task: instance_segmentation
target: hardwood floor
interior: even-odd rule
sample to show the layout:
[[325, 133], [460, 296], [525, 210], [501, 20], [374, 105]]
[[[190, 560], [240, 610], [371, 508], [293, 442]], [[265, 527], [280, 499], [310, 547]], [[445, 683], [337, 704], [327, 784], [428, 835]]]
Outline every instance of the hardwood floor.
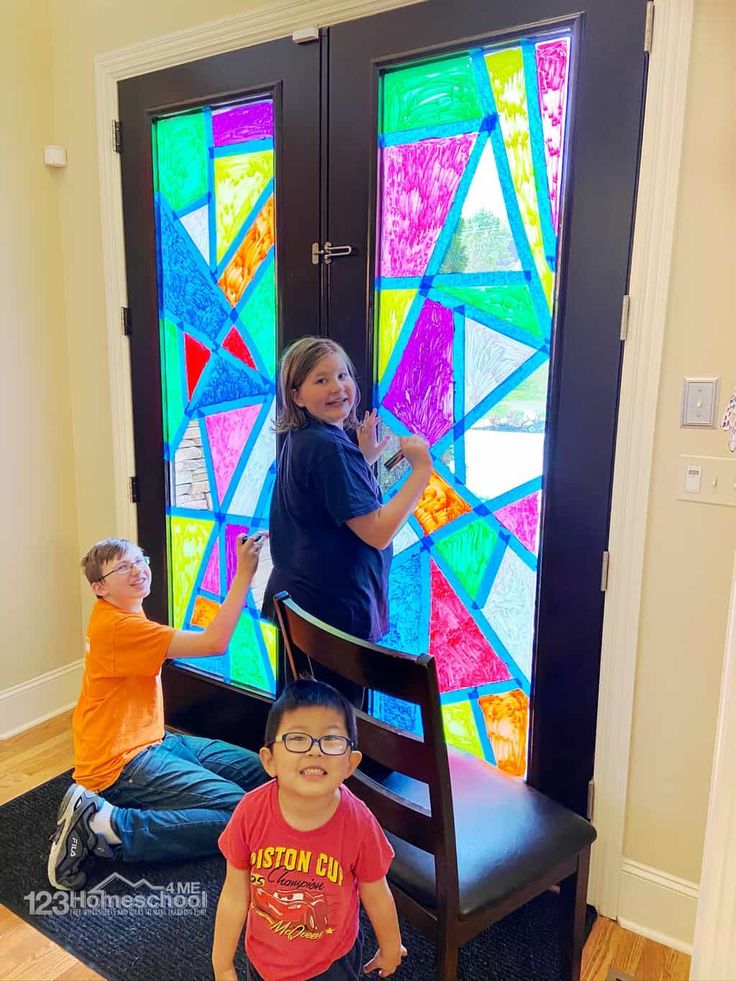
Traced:
[[[639, 981], [688, 981], [690, 960], [688, 956], [625, 930], [612, 921], [599, 916], [585, 948], [582, 972], [582, 981], [607, 981], [614, 968]], [[22, 734], [0, 742], [0, 805], [72, 767], [72, 745], [70, 727], [70, 713], [65, 713]], [[6, 981], [90, 981], [101, 977], [0, 904], [0, 980]]]

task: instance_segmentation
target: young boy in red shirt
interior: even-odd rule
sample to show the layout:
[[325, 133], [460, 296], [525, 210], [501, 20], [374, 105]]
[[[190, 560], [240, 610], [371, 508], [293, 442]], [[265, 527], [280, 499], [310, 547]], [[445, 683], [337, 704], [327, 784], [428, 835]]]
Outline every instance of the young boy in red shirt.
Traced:
[[[216, 981], [238, 981], [232, 962], [243, 926], [247, 919], [245, 942], [249, 981], [355, 981], [374, 969], [384, 978], [393, 973], [407, 952], [402, 945], [395, 904], [385, 878], [394, 853], [372, 813], [343, 784], [361, 761], [353, 708], [343, 695], [327, 684], [309, 679], [291, 683], [271, 708], [260, 758], [272, 781], [252, 792], [238, 805], [218, 843], [227, 860], [227, 872], [217, 911], [212, 959]], [[380, 949], [363, 968], [359, 910], [361, 901], [373, 926]]]

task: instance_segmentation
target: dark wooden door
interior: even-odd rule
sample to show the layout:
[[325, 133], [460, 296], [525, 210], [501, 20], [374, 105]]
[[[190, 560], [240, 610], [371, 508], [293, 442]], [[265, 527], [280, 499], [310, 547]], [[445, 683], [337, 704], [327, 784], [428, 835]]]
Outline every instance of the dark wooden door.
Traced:
[[[122, 166], [140, 544], [151, 554], [154, 577], [148, 615], [187, 628], [205, 627], [223, 599], [234, 573], [236, 535], [266, 526], [277, 444], [273, 428], [276, 360], [287, 341], [319, 328], [320, 269], [311, 263], [311, 244], [320, 238], [320, 47], [284, 39], [123, 81], [119, 87], [123, 139]], [[227, 655], [168, 666], [164, 683], [168, 721], [185, 729], [259, 746], [274, 680], [277, 631], [259, 617], [261, 595], [270, 566], [265, 555]]]
[[[421, 432], [430, 440], [435, 466], [433, 481], [394, 557], [391, 642], [404, 649], [428, 649], [437, 657], [446, 727], [450, 741], [485, 756], [583, 813], [592, 772], [603, 606], [601, 563], [607, 541], [621, 349], [618, 326], [627, 285], [646, 71], [644, 0], [512, 0], [434, 0], [426, 4], [335, 26], [329, 36], [328, 240], [352, 245], [358, 253], [329, 266], [329, 333], [345, 344], [385, 422], [397, 433]], [[403, 706], [378, 704], [385, 718], [406, 723]], [[379, 467], [387, 494], [402, 479]]]

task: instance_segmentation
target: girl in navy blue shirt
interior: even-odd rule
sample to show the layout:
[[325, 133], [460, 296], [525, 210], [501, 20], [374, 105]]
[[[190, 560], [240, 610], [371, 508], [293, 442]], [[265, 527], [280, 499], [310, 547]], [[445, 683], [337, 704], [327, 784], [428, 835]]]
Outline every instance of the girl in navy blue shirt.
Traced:
[[[432, 469], [427, 440], [415, 435], [400, 439], [401, 449], [412, 470], [398, 492], [385, 505], [371, 468], [386, 444], [376, 438], [377, 415], [375, 409], [359, 423], [354, 410], [360, 398], [353, 365], [342, 347], [327, 338], [304, 337], [289, 346], [282, 357], [279, 381], [279, 409], [275, 428], [286, 434], [280, 454], [270, 516], [270, 547], [274, 566], [264, 597], [264, 615], [273, 616], [272, 596], [285, 589], [301, 608], [339, 629], [371, 642], [379, 639], [388, 629], [387, 578], [392, 554], [391, 541], [413, 509], [428, 482]], [[357, 430], [358, 445], [346, 434], [346, 427]]]

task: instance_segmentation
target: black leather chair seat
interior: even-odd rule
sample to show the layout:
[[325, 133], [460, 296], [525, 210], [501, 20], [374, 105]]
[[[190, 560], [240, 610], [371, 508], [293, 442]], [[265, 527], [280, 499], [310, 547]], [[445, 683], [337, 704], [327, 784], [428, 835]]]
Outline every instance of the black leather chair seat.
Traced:
[[[452, 784], [459, 879], [460, 916], [467, 917], [482, 909], [502, 903], [507, 896], [534, 883], [559, 863], [570, 860], [595, 840], [596, 832], [589, 822], [526, 785], [523, 781], [513, 778], [473, 756], [449, 749], [448, 754]], [[425, 907], [436, 908], [434, 857], [389, 833], [396, 856], [389, 876], [395, 884]], [[427, 786], [398, 773], [392, 773], [380, 781], [387, 789], [429, 808]]]

